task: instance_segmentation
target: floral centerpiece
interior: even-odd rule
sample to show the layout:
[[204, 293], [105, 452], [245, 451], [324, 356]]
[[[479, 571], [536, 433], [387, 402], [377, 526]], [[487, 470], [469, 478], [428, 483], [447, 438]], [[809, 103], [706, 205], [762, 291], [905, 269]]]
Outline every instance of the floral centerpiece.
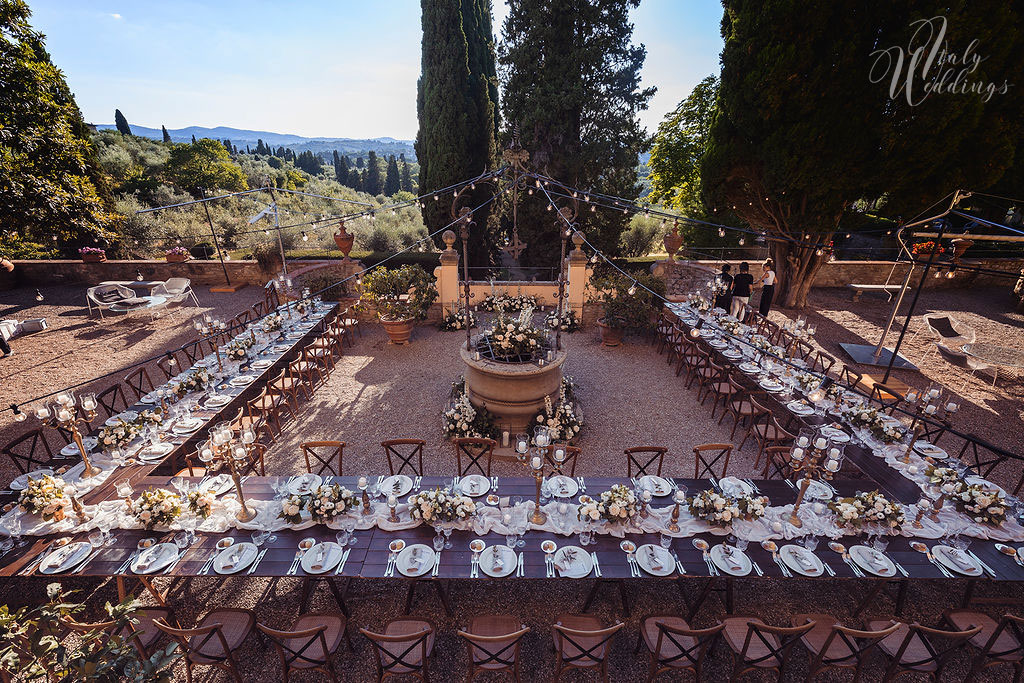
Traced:
[[544, 331], [534, 325], [532, 321], [533, 308], [527, 307], [522, 309], [517, 317], [507, 317], [500, 308], [494, 324], [483, 336], [481, 342], [482, 346], [481, 350], [494, 360], [515, 362], [532, 357], [534, 353], [542, 349], [546, 336]]
[[849, 423], [854, 427], [871, 429], [878, 420], [879, 413], [877, 408], [869, 405], [859, 405], [851, 407], [845, 411], [845, 416]]
[[573, 333], [581, 329], [581, 323], [574, 310], [570, 309], [560, 316], [557, 310], [550, 311], [545, 317], [544, 321], [546, 326], [552, 330], [560, 330], [567, 333]]
[[169, 262], [184, 262], [190, 258], [190, 254], [189, 250], [182, 246], [176, 246], [165, 251], [165, 259]]
[[949, 496], [953, 495], [957, 495], [965, 489], [967, 485], [956, 470], [951, 468], [930, 465], [926, 468], [925, 473], [930, 483], [938, 488], [942, 494]]
[[582, 414], [575, 396], [575, 388], [571, 377], [566, 376], [562, 378], [557, 406], [553, 404], [549, 396], [544, 396], [545, 407], [535, 415], [530, 424], [537, 426], [548, 426], [551, 441], [570, 441], [576, 438], [579, 434], [583, 425]]
[[884, 443], [890, 444], [899, 442], [903, 439], [905, 432], [904, 428], [897, 422], [879, 419], [869, 428], [873, 436], [878, 440]]
[[711, 310], [712, 306], [711, 302], [707, 299], [699, 295], [691, 295], [687, 301], [687, 305], [692, 309], [699, 312], [705, 312]]
[[263, 318], [261, 325], [264, 332], [269, 333], [282, 330], [283, 325], [281, 315], [278, 313], [272, 313]]
[[212, 511], [213, 504], [215, 501], [215, 496], [210, 490], [195, 490], [188, 493], [187, 499], [188, 509], [197, 516], [204, 519], [208, 518]]
[[339, 485], [322, 485], [308, 496], [306, 506], [314, 520], [318, 522], [327, 522], [337, 516], [358, 508], [360, 503], [356, 494], [352, 491]]
[[65, 508], [71, 502], [66, 490], [68, 486], [64, 480], [45, 475], [37, 479], [29, 478], [26, 487], [19, 493], [18, 504], [21, 509], [27, 513], [40, 515], [44, 521], [61, 521], [65, 515]]
[[441, 522], [454, 522], [466, 519], [473, 515], [475, 511], [475, 504], [471, 497], [452, 494], [448, 489], [436, 489], [428, 491], [422, 491], [409, 497], [410, 514], [412, 518], [430, 524]]
[[442, 426], [446, 438], [495, 438], [499, 433], [494, 415], [484, 407], [476, 408], [470, 401], [466, 392], [464, 378], [459, 378], [453, 385], [452, 395], [453, 399], [452, 407], [445, 411], [442, 418]]
[[147, 426], [157, 426], [161, 424], [163, 420], [162, 409], [158, 408], [152, 409], [147, 408], [140, 411], [134, 423], [137, 426], [141, 428]]
[[536, 309], [538, 302], [536, 296], [523, 294], [511, 295], [506, 293], [496, 294], [492, 290], [492, 293], [485, 297], [479, 305], [480, 309], [491, 312], [502, 311], [511, 312], [517, 312], [527, 308]]
[[958, 495], [955, 495], [952, 499], [958, 511], [970, 517], [973, 521], [993, 526], [1000, 526], [1005, 519], [1007, 507], [1003, 496], [997, 491], [980, 484], [967, 485]]
[[[461, 308], [454, 308], [444, 311], [438, 328], [443, 331], [451, 331], [464, 330], [467, 326], [466, 322], [467, 320], [466, 314]], [[477, 322], [472, 310], [468, 314], [469, 328], [476, 327]]]
[[210, 374], [205, 368], [197, 367], [190, 370], [186, 376], [175, 385], [174, 391], [179, 397], [205, 389], [210, 384]]
[[821, 378], [811, 373], [803, 372], [795, 375], [795, 382], [805, 394], [810, 392], [817, 388], [821, 383]]
[[751, 337], [750, 342], [752, 346], [761, 351], [766, 352], [770, 352], [775, 348], [768, 339], [761, 335], [755, 335]]
[[226, 346], [226, 356], [230, 361], [240, 362], [246, 360], [248, 356], [248, 351], [250, 344], [247, 344], [239, 340], [234, 340]]
[[164, 489], [147, 489], [134, 501], [129, 501], [129, 509], [135, 519], [143, 525], [146, 530], [151, 530], [157, 526], [169, 526], [181, 513], [181, 501], [178, 495]]
[[302, 521], [301, 512], [306, 506], [306, 497], [292, 494], [281, 501], [281, 510], [278, 517], [293, 525], [298, 524]]
[[102, 451], [106, 452], [110, 452], [116, 449], [123, 449], [137, 437], [139, 432], [139, 428], [137, 424], [127, 422], [119, 418], [117, 423], [113, 425], [107, 425], [103, 427], [98, 436], [98, 443]]
[[578, 507], [578, 519], [596, 521], [603, 519], [608, 522], [615, 523], [624, 523], [639, 513], [638, 501], [634, 491], [623, 485], [617, 483], [609, 490], [602, 492], [597, 500], [587, 497], [581, 498], [581, 503]]
[[733, 336], [739, 336], [742, 334], [744, 327], [739, 321], [730, 319], [724, 319], [719, 322], [719, 327], [725, 332]]
[[300, 316], [304, 316], [309, 310], [309, 301], [304, 298], [300, 298], [293, 303], [293, 308]]
[[770, 500], [766, 497], [741, 496], [734, 498], [721, 494], [714, 490], [706, 490], [698, 493], [689, 500], [689, 510], [692, 516], [702, 520], [714, 526], [727, 526], [736, 520], [743, 520], [750, 521], [758, 519], [765, 515]]
[[837, 526], [859, 529], [865, 525], [874, 524], [884, 527], [895, 532], [899, 531], [905, 520], [904, 513], [900, 504], [889, 500], [877, 491], [859, 493], [852, 497], [839, 498], [828, 503], [828, 508], [835, 514]]

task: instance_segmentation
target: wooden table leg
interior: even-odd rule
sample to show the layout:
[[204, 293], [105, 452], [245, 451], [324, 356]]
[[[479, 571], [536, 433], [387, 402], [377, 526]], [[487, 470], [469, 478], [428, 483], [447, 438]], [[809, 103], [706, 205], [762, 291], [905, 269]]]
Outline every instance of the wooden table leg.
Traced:
[[441, 579], [432, 582], [437, 590], [440, 599], [445, 609], [446, 613], [450, 618], [454, 616], [448, 598], [448, 592], [446, 586], [447, 581]]
[[165, 607], [167, 606], [166, 599], [166, 594], [161, 594], [159, 590], [154, 586], [151, 580], [147, 577], [139, 577], [140, 582], [154, 598], [160, 606]]
[[881, 581], [875, 581], [872, 588], [868, 594], [858, 605], [854, 612], [854, 616], [858, 616], [871, 605], [885, 586], [885, 582]]
[[337, 582], [333, 579], [327, 579], [330, 588], [341, 610], [346, 617], [350, 617], [351, 616], [344, 599], [344, 593], [338, 589]]
[[909, 586], [909, 581], [904, 579], [897, 582], [897, 588], [896, 607], [895, 612], [896, 616], [901, 616], [904, 607]]
[[689, 613], [687, 617], [687, 621], [691, 621], [695, 616], [698, 611], [713, 589], [714, 585], [714, 578], [709, 576], [706, 580], [700, 592], [694, 602], [690, 607]]

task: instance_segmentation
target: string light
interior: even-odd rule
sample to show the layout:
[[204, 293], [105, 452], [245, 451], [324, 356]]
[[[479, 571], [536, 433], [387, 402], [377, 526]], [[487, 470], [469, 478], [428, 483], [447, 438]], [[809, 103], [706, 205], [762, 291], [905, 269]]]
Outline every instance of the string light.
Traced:
[[35, 298], [37, 302], [40, 302], [44, 300], [44, 297], [40, 290], [37, 287]]
[[596, 212], [596, 207], [595, 205], [591, 205], [590, 209], [592, 213], [593, 212]]
[[177, 365], [177, 361], [171, 353], [167, 352], [165, 355], [167, 362], [170, 367], [173, 367]]
[[738, 241], [738, 245], [743, 246], [745, 243], [745, 238], [741, 237], [740, 237]]
[[724, 228], [719, 228], [718, 233], [718, 234], [720, 238], [724, 238], [725, 236], [725, 232]]
[[18, 422], [22, 422], [26, 420], [27, 415], [20, 410], [17, 404], [12, 403], [10, 406], [14, 414], [14, 420]]
[[634, 281], [634, 284], [628, 289], [628, 293], [630, 296], [635, 295], [636, 291], [636, 285]]
[[305, 231], [302, 231], [302, 240], [307, 243], [309, 238], [308, 235]]
[[817, 248], [819, 249], [816, 249], [815, 253], [817, 256], [821, 256], [823, 254], [823, 250], [821, 248]]
[[141, 282], [145, 279], [144, 278], [140, 270], [137, 270], [136, 281]]

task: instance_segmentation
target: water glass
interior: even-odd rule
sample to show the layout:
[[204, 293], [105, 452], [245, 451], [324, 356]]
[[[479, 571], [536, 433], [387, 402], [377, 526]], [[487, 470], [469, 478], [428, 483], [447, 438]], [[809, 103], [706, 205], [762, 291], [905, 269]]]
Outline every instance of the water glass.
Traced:
[[184, 550], [190, 545], [189, 540], [190, 542], [189, 534], [185, 531], [179, 531], [173, 536], [173, 541], [179, 550], [179, 552]]
[[269, 531], [265, 529], [259, 529], [251, 532], [251, 537], [253, 542], [257, 547], [261, 547], [268, 539], [270, 535]]
[[336, 533], [336, 541], [339, 546], [343, 548], [348, 544], [350, 535], [348, 532], [343, 529]]
[[803, 547], [809, 551], [813, 552], [817, 547], [819, 542], [817, 536], [810, 534], [804, 536], [801, 540]]
[[89, 533], [88, 537], [88, 541], [91, 547], [94, 549], [98, 548], [104, 545], [105, 540], [102, 532], [98, 530]]
[[355, 533], [356, 521], [354, 517], [347, 516], [341, 521], [342, 529], [348, 533], [348, 542], [351, 546], [356, 544], [357, 537]]
[[185, 484], [184, 478], [180, 476], [175, 476], [170, 481], [171, 485], [177, 490], [179, 494], [184, 494], [184, 490]]
[[661, 533], [659, 537], [659, 542], [661, 547], [667, 550], [671, 547], [673, 539], [669, 534]]
[[453, 530], [453, 526], [447, 523], [442, 529], [445, 538], [444, 547], [446, 549], [451, 549], [452, 547], [451, 535]]
[[127, 479], [117, 484], [116, 488], [116, 492], [119, 498], [127, 498], [132, 496], [134, 490], [130, 483]]
[[579, 533], [580, 545], [584, 547], [590, 545], [593, 541], [593, 531], [588, 523]]
[[433, 547], [436, 552], [439, 552], [445, 548], [445, 538], [440, 528], [438, 526], [436, 535], [433, 539]]
[[873, 548], [880, 553], [884, 553], [889, 544], [889, 540], [886, 536], [882, 535], [878, 535], [873, 539], [872, 546]]

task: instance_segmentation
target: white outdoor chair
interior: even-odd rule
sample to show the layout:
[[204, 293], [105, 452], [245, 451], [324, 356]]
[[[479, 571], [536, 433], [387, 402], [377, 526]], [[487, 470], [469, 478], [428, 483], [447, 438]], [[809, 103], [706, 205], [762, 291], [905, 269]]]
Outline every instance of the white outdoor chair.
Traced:
[[137, 295], [132, 289], [121, 285], [111, 284], [105, 284], [89, 288], [86, 293], [88, 312], [90, 316], [94, 306], [99, 312], [101, 319], [103, 319], [103, 311], [109, 309], [113, 305], [131, 299], [135, 299]]
[[170, 278], [164, 283], [156, 286], [152, 291], [153, 296], [163, 296], [167, 298], [167, 304], [176, 306], [183, 303], [190, 297], [196, 306], [200, 305], [194, 291], [191, 287], [190, 279], [184, 278]]
[[[917, 331], [927, 330], [935, 339], [937, 345], [941, 345], [946, 349], [959, 349], [965, 344], [973, 343], [976, 339], [976, 334], [974, 329], [950, 315], [930, 313], [923, 316], [923, 327]], [[929, 350], [929, 354], [935, 352], [936, 346]]]

